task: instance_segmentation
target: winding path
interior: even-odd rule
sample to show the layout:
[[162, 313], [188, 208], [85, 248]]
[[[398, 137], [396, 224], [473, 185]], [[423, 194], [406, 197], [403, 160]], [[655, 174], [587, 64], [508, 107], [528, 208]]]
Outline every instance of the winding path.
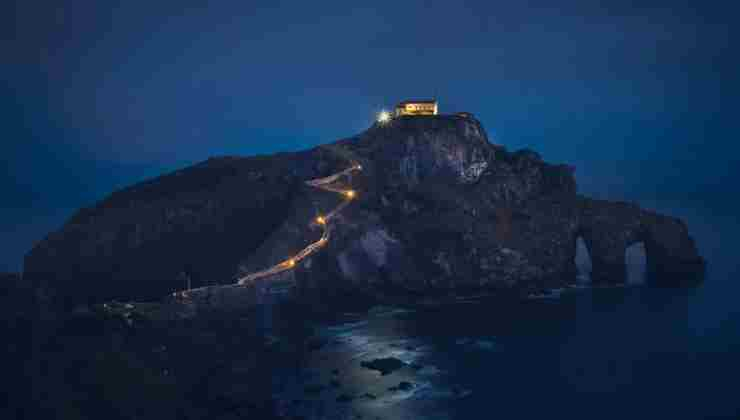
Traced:
[[342, 194], [345, 196], [345, 200], [329, 213], [325, 216], [319, 216], [315, 222], [323, 227], [323, 233], [320, 239], [308, 245], [295, 255], [267, 269], [249, 274], [238, 279], [237, 285], [245, 285], [260, 278], [273, 275], [294, 268], [297, 263], [309, 256], [327, 244], [330, 237], [331, 228], [330, 221], [335, 216], [355, 198], [355, 192], [352, 190], [347, 190], [335, 187], [330, 185], [342, 177], [350, 174], [354, 171], [359, 171], [363, 168], [358, 163], [342, 171], [327, 177], [310, 180], [304, 184], [317, 188]]
[[[344, 195], [344, 200], [326, 215], [317, 217], [314, 222], [323, 227], [323, 232], [321, 237], [316, 241], [309, 244], [293, 256], [288, 258], [273, 266], [263, 270], [251, 273], [239, 278], [236, 284], [240, 286], [246, 286], [258, 279], [274, 275], [294, 268], [300, 261], [314, 253], [326, 245], [330, 239], [331, 229], [330, 221], [344, 209], [356, 196], [356, 191], [349, 189], [345, 189], [331, 185], [342, 177], [349, 175], [353, 172], [363, 170], [360, 164], [354, 164], [350, 167], [331, 176], [304, 181], [306, 185], [324, 190], [338, 193]], [[174, 297], [185, 298], [189, 297], [190, 292], [198, 290], [203, 288], [197, 288], [197, 289], [185, 290], [173, 293]]]

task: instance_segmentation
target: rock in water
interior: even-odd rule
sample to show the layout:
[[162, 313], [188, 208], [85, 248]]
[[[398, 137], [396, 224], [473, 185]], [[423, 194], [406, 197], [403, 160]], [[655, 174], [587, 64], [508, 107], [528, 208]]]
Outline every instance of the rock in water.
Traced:
[[[357, 191], [359, 196], [332, 221], [332, 235], [327, 247], [275, 278], [297, 283], [300, 296], [310, 302], [356, 294], [384, 296], [390, 292], [411, 291], [418, 295], [487, 290], [535, 290], [561, 286], [575, 278], [576, 237], [582, 237], [591, 257], [593, 282], [625, 282], [625, 248], [638, 241], [645, 244], [649, 277], [671, 284], [700, 279], [704, 264], [683, 221], [642, 209], [632, 204], [591, 199], [577, 194], [573, 167], [546, 163], [531, 150], [512, 152], [490, 142], [481, 124], [473, 118], [442, 115], [396, 118], [383, 125], [376, 124], [359, 135], [301, 152], [244, 158], [230, 157], [217, 158], [117, 191], [91, 208], [80, 209], [61, 229], [46, 236], [25, 257], [24, 277], [34, 285], [36, 295], [47, 308], [66, 309], [92, 301], [155, 299], [185, 287], [184, 277], [195, 287], [233, 283], [238, 276], [277, 264], [320, 237], [321, 230], [311, 223], [317, 212], [329, 212], [342, 199], [335, 194], [304, 185], [304, 181], [333, 174], [360, 162], [363, 171], [339, 182]], [[257, 302], [261, 294], [241, 288], [211, 288], [193, 298], [202, 305], [244, 307]]]
[[402, 381], [396, 386], [394, 386], [387, 389], [390, 391], [407, 391], [405, 392], [412, 390], [415, 386], [411, 383], [406, 381]]
[[361, 366], [367, 369], [380, 371], [381, 375], [386, 375], [391, 373], [403, 367], [406, 363], [396, 358], [391, 357], [385, 358], [375, 359], [371, 361], [365, 361], [361, 362]]

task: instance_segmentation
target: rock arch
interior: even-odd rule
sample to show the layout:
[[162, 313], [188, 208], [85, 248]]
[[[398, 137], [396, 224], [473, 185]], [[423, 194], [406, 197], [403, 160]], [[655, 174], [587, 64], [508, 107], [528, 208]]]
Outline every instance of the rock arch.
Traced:
[[679, 219], [640, 209], [635, 205], [627, 203], [585, 200], [582, 207], [580, 232], [585, 232], [584, 238], [592, 258], [592, 283], [624, 283], [627, 279], [627, 249], [631, 246], [642, 243], [644, 248], [645, 270], [644, 281], [659, 284], [691, 284], [703, 280], [705, 262], [698, 254], [694, 241], [689, 235], [686, 225]]

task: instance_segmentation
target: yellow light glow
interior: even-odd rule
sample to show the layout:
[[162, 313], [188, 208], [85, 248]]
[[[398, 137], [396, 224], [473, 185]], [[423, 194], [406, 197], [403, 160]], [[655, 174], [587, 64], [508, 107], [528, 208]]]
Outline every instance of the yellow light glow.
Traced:
[[383, 110], [378, 113], [377, 117], [377, 121], [382, 124], [386, 123], [391, 120], [391, 115], [388, 111], [384, 110]]
[[350, 199], [354, 198], [356, 194], [355, 191], [351, 190], [346, 190], [345, 193], [346, 197]]
[[291, 267], [295, 266], [295, 260], [293, 259], [289, 259], [288, 262], [287, 261], [289, 267]]
[[317, 223], [322, 225], [326, 224], [326, 219], [324, 217], [320, 216], [318, 216], [316, 220]]

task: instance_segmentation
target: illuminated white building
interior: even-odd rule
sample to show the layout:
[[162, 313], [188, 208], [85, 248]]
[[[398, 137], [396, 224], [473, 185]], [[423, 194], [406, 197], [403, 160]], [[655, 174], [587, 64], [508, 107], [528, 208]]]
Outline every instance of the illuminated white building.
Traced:
[[395, 112], [395, 116], [416, 115], [438, 115], [438, 104], [436, 100], [409, 100], [400, 102], [396, 107]]

